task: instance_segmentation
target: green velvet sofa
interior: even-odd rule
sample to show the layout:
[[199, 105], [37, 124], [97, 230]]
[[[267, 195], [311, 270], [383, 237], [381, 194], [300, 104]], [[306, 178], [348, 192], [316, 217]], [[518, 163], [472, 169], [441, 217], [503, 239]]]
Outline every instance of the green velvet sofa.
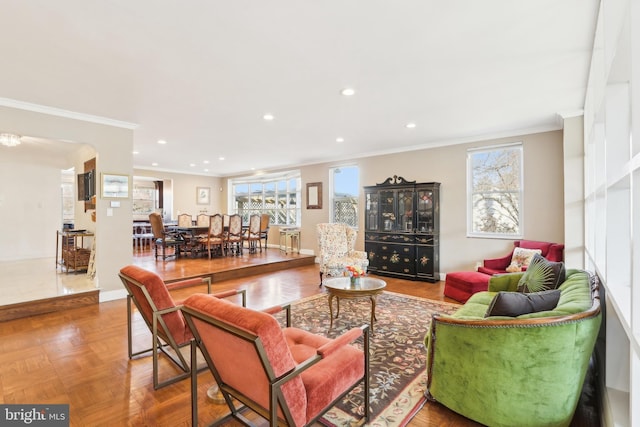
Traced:
[[575, 411], [601, 322], [598, 277], [581, 270], [568, 269], [565, 281], [558, 287], [561, 291], [559, 302], [553, 310], [526, 314], [516, 317], [484, 317], [496, 293], [500, 291], [516, 292], [518, 282], [523, 273], [514, 273], [494, 276], [489, 280], [489, 291], [474, 294], [454, 315], [434, 314], [429, 332], [426, 337], [428, 379], [426, 395], [430, 400], [435, 401], [470, 419], [489, 426], [569, 426]]

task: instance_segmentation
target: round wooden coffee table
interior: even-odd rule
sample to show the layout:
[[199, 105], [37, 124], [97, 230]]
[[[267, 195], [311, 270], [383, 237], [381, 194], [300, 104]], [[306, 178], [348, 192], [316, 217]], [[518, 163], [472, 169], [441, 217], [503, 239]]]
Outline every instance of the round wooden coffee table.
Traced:
[[348, 299], [367, 298], [371, 301], [371, 313], [370, 326], [372, 333], [376, 318], [375, 313], [377, 295], [381, 293], [386, 286], [386, 282], [380, 279], [368, 277], [361, 277], [356, 280], [356, 284], [352, 285], [349, 277], [328, 278], [324, 284], [329, 294], [328, 299], [330, 314], [330, 328], [332, 327], [334, 318], [333, 313], [333, 297], [337, 298], [337, 309], [335, 318], [338, 317], [340, 308], [339, 304], [340, 298]]

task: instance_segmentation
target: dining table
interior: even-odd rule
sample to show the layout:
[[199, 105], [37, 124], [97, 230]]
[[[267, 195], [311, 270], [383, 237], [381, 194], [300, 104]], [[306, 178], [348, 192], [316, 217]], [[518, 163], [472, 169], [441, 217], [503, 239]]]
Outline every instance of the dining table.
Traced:
[[205, 253], [198, 241], [198, 237], [199, 235], [208, 233], [209, 227], [208, 225], [198, 225], [184, 226], [173, 225], [166, 227], [171, 231], [179, 234], [185, 239], [185, 251], [190, 253], [191, 257], [194, 258], [200, 254]]

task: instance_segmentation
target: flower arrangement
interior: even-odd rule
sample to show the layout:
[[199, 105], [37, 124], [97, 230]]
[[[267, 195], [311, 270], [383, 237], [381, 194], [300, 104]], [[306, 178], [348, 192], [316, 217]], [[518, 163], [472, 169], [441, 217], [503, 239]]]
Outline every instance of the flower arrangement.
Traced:
[[366, 275], [365, 271], [358, 266], [347, 266], [345, 268], [347, 272], [350, 277], [356, 278]]

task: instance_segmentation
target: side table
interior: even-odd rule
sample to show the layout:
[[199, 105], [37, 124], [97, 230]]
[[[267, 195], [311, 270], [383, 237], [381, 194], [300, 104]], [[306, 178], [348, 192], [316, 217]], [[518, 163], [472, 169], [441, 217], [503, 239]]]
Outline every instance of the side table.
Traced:
[[339, 315], [340, 308], [339, 303], [341, 298], [346, 299], [368, 298], [371, 304], [370, 327], [372, 332], [374, 331], [374, 321], [377, 320], [375, 314], [377, 294], [381, 294], [386, 286], [386, 282], [380, 279], [368, 277], [360, 277], [352, 284], [350, 277], [338, 277], [327, 279], [324, 285], [328, 293], [328, 300], [330, 315], [330, 329], [332, 328], [334, 316], [333, 313], [333, 299], [337, 298], [337, 309], [335, 317], [336, 319]]
[[285, 252], [285, 254], [289, 252], [288, 250], [290, 247], [290, 252], [293, 253], [295, 243], [295, 250], [300, 254], [300, 229], [298, 228], [284, 227], [280, 229], [280, 240], [279, 244], [280, 250]]

